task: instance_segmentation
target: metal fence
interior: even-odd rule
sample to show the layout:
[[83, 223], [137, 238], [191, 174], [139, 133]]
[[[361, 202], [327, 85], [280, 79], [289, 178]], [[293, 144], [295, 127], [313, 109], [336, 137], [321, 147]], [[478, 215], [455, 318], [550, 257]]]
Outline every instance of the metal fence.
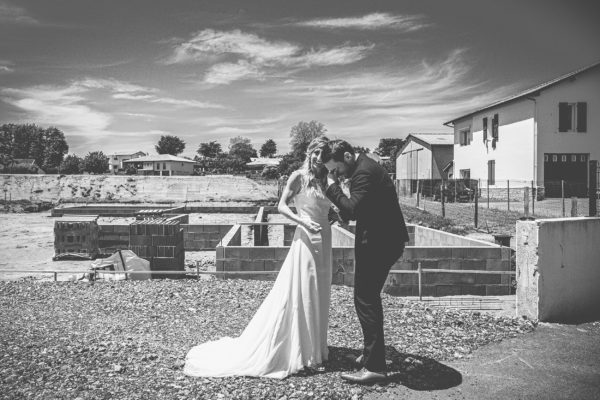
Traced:
[[[511, 180], [494, 181], [465, 179], [437, 180], [395, 180], [396, 187], [400, 202], [449, 219], [463, 225], [471, 225], [482, 228], [510, 223], [520, 218], [550, 218], [586, 216], [598, 215], [597, 210], [599, 197], [597, 181], [600, 177], [600, 172], [588, 175], [592, 178], [587, 182], [557, 181], [545, 181], [542, 186], [536, 186], [533, 181]], [[593, 164], [595, 172], [597, 164]]]

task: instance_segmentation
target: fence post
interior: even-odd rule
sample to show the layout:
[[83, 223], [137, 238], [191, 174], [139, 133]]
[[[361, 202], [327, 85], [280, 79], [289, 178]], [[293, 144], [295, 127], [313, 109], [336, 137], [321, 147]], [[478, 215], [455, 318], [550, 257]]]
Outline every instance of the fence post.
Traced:
[[440, 193], [442, 212], [442, 217], [445, 218], [445, 195], [444, 186], [444, 182], [442, 179], [442, 182], [440, 186]]
[[524, 213], [526, 217], [529, 217], [529, 187], [524, 187]]
[[474, 203], [475, 207], [474, 212], [474, 227], [477, 228], [478, 226], [478, 193], [479, 189], [476, 183], [476, 187], [474, 191]]
[[508, 198], [507, 206], [507, 210], [510, 211], [510, 182], [511, 181], [507, 180], [507, 200]]
[[490, 206], [490, 199], [489, 184], [489, 180], [485, 181], [487, 182], [487, 207], [489, 210]]
[[420, 182], [417, 178], [416, 193], [416, 207], [419, 208], [419, 200], [420, 186]]
[[598, 170], [598, 161], [594, 160], [590, 160], [589, 163], [589, 185], [588, 183], [589, 191], [588, 195], [589, 201], [589, 209], [588, 213], [590, 217], [598, 215], [597, 204], [597, 192], [599, 185], [598, 179], [600, 176], [600, 170]]
[[196, 276], [198, 280], [200, 279], [199, 266], [199, 260], [197, 260], [196, 263]]
[[577, 217], [578, 213], [578, 202], [577, 197], [571, 197], [571, 217]]
[[422, 269], [421, 262], [418, 262], [418, 284], [419, 300], [422, 301]]
[[565, 203], [564, 184], [564, 180], [561, 180], [561, 192], [562, 210], [562, 217], [565, 217], [566, 215], [565, 207]]
[[532, 209], [532, 215], [535, 215], [535, 203], [537, 192], [534, 188], [534, 184], [532, 179], [531, 183]]
[[54, 277], [54, 280], [56, 283], [57, 279], [57, 272], [55, 272], [53, 273]]

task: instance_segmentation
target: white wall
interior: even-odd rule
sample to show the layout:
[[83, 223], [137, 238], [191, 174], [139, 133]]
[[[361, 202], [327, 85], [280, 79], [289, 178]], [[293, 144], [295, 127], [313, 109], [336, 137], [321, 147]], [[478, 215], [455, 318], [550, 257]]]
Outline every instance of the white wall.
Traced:
[[[600, 68], [579, 74], [574, 81], [568, 80], [554, 87], [544, 90], [537, 99], [538, 129], [538, 148], [537, 152], [539, 161], [538, 180], [543, 182], [544, 153], [589, 153], [591, 160], [600, 160]], [[558, 132], [558, 102], [587, 102], [587, 133], [567, 132]]]
[[[471, 169], [471, 179], [480, 179], [487, 182], [488, 177], [488, 160], [495, 160], [495, 175], [496, 185], [490, 187], [506, 187], [506, 180], [528, 182], [533, 181], [534, 161], [534, 106], [532, 101], [522, 100], [514, 103], [508, 104], [478, 113], [457, 123], [455, 127], [455, 134], [454, 157], [455, 162], [454, 173], [455, 177], [460, 177], [460, 169]], [[499, 114], [499, 134], [495, 150], [492, 146], [492, 119], [495, 113]], [[458, 137], [460, 131], [469, 127], [472, 131], [472, 142], [464, 147], [459, 144]], [[483, 117], [488, 117], [488, 129], [487, 142], [483, 141]]]
[[563, 322], [572, 322], [596, 318], [600, 318], [600, 232], [600, 218], [583, 218], [552, 219], [531, 221], [517, 221], [517, 249], [516, 253], [517, 273], [517, 314], [542, 321]]
[[432, 155], [430, 150], [422, 145], [412, 140], [410, 140], [406, 147], [397, 158], [396, 163], [396, 179], [432, 179]]

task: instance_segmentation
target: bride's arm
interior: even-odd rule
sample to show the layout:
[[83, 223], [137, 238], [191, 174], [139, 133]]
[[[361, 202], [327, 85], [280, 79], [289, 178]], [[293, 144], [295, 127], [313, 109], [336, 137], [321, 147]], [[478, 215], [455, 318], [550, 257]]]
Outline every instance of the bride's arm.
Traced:
[[288, 204], [300, 190], [302, 185], [300, 172], [296, 171], [290, 175], [278, 204], [278, 212], [290, 220], [304, 227], [312, 232], [318, 232], [322, 229], [319, 224], [311, 220], [302, 219], [295, 213], [291, 210]]

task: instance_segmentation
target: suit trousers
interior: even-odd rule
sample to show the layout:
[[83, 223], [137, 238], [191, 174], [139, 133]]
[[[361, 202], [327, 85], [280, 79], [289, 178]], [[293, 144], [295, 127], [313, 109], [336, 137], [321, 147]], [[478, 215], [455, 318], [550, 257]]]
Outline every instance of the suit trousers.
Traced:
[[357, 248], [355, 254], [354, 304], [360, 322], [364, 337], [363, 360], [364, 367], [370, 371], [377, 372], [382, 372], [386, 370], [382, 304], [381, 293], [391, 267], [402, 255], [404, 248], [404, 243], [398, 251], [384, 257], [371, 249], [365, 248]]

